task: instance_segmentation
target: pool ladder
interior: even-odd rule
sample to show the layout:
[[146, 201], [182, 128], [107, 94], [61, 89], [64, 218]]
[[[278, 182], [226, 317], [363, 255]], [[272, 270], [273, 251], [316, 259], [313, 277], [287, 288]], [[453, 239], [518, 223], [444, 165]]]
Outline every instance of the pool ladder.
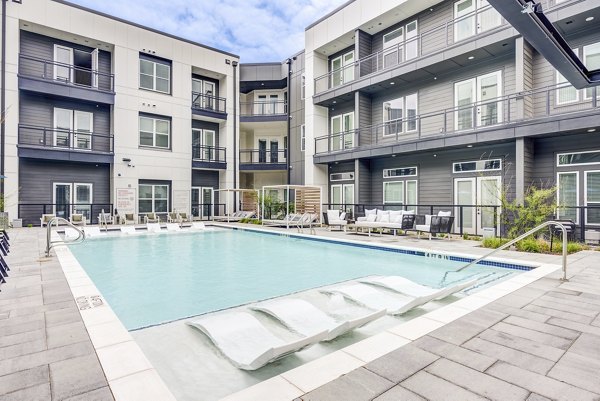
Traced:
[[[85, 239], [85, 232], [81, 229], [65, 219], [60, 217], [54, 217], [48, 221], [47, 226], [47, 233], [46, 237], [47, 241], [46, 248], [46, 257], [50, 257], [50, 252], [53, 247], [57, 245], [76, 244], [82, 243]], [[70, 227], [74, 229], [78, 232], [78, 237], [73, 240], [67, 241], [63, 240], [57, 241], [51, 241], [52, 227], [53, 223], [58, 227], [58, 222], [64, 222]]]
[[567, 276], [567, 240], [568, 240], [566, 227], [562, 223], [555, 221], [547, 221], [530, 230], [518, 237], [482, 256], [472, 261], [458, 269], [446, 272], [443, 277], [441, 283], [445, 283], [447, 275], [454, 272], [459, 272], [478, 263], [483, 260], [500, 251], [505, 249], [526, 238], [538, 231], [549, 226], [556, 226], [560, 228], [562, 232], [562, 266], [563, 276], [560, 280], [564, 282], [568, 281]]

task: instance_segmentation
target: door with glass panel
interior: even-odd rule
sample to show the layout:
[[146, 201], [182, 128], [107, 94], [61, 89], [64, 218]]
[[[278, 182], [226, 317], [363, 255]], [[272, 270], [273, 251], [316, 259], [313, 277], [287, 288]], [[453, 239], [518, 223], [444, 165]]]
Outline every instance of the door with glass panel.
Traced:
[[585, 204], [588, 208], [586, 210], [586, 225], [600, 225], [600, 171], [585, 171]]
[[494, 8], [490, 6], [487, 0], [459, 0], [454, 3], [454, 43], [473, 36], [478, 33], [483, 32], [498, 26], [501, 24], [501, 16]]
[[402, 46], [404, 43], [404, 27], [400, 27], [384, 35], [383, 36], [383, 67], [386, 68], [397, 64], [403, 61], [404, 46]]
[[83, 214], [88, 222], [91, 222], [92, 216], [91, 212], [92, 196], [92, 184], [74, 183], [74, 190], [73, 213]]
[[212, 212], [213, 200], [214, 191], [212, 187], [192, 187], [191, 199], [192, 205], [191, 203], [192, 216], [202, 219], [210, 219], [213, 214]]
[[330, 87], [334, 87], [350, 82], [354, 79], [354, 50], [341, 56], [336, 57], [331, 60], [331, 80]]
[[484, 126], [491, 126], [502, 122], [502, 103], [498, 98], [502, 96], [502, 87], [501, 72], [497, 71], [492, 73], [455, 83], [455, 129], [459, 131]]
[[278, 95], [274, 94], [269, 96], [269, 103], [267, 109], [267, 113], [270, 114], [280, 114], [283, 112], [279, 110], [278, 109]]
[[335, 184], [331, 186], [331, 207], [335, 209], [343, 210], [347, 212], [353, 212], [354, 206], [354, 184]]
[[279, 144], [277, 140], [271, 140], [270, 143], [270, 163], [278, 163], [279, 161]]
[[569, 172], [559, 172], [557, 175], [557, 196], [558, 200], [557, 209], [557, 218], [563, 220], [571, 220], [576, 223], [578, 222], [579, 213], [577, 207], [579, 204], [579, 174], [576, 170]]
[[476, 228], [476, 208], [471, 206], [476, 204], [476, 198], [477, 194], [476, 187], [476, 177], [470, 178], [458, 178], [454, 180], [454, 205], [467, 205], [467, 207], [456, 207], [455, 214], [455, 227], [460, 228], [462, 222], [463, 231], [464, 233], [475, 234]]
[[54, 108], [54, 125], [53, 146], [58, 147], [71, 147], [71, 134], [73, 130], [73, 110], [64, 109], [58, 108]]
[[267, 161], [267, 141], [263, 139], [259, 139], [261, 140], [258, 140], [258, 162], [261, 163], [266, 163]]
[[59, 45], [54, 45], [54, 79], [57, 80], [67, 82], [73, 82], [74, 76], [72, 72], [73, 60], [73, 50], [72, 48]]
[[[492, 228], [499, 225], [500, 210], [493, 207], [500, 205], [501, 191], [501, 176], [483, 176], [481, 177], [457, 178], [454, 181], [455, 205], [462, 206], [462, 221], [464, 233], [482, 235], [482, 228]], [[461, 207], [456, 207], [455, 212], [455, 227], [459, 230], [461, 222]]]
[[331, 118], [331, 150], [340, 150], [353, 148], [354, 142], [354, 112], [342, 114]]
[[479, 235], [483, 232], [483, 228], [493, 228], [499, 226], [500, 212], [499, 208], [495, 208], [492, 206], [500, 206], [501, 196], [501, 177], [497, 176], [482, 176], [477, 178], [477, 205], [482, 206], [477, 209], [477, 226]]
[[75, 148], [81, 150], [91, 150], [92, 148], [93, 117], [93, 113], [78, 111], [74, 111], [74, 120], [73, 143]]
[[69, 219], [71, 214], [72, 200], [72, 183], [53, 183], [53, 200], [54, 208], [53, 213], [58, 217]]
[[267, 106], [267, 96], [265, 95], [258, 95], [258, 101], [256, 105], [255, 106], [255, 110], [257, 115], [264, 115], [266, 114]]
[[212, 130], [192, 129], [192, 133], [193, 137], [192, 140], [192, 144], [194, 148], [194, 157], [204, 161], [212, 161], [216, 160], [217, 156], [215, 152], [216, 138], [215, 131]]

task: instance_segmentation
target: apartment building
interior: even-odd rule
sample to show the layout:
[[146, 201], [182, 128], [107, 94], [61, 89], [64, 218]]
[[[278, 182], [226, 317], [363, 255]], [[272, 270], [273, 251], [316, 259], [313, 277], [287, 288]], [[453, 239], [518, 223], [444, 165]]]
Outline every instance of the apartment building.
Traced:
[[5, 176], [6, 209], [12, 218], [18, 216], [26, 224], [39, 224], [41, 214], [52, 213], [67, 219], [72, 213], [81, 213], [95, 223], [101, 210], [134, 213], [142, 217], [149, 212], [166, 213], [172, 210], [185, 211], [199, 217], [214, 213], [212, 204], [217, 204], [213, 189], [233, 187], [237, 179], [234, 166], [233, 140], [238, 108], [235, 91], [240, 57], [64, 2], [51, 0], [37, 0], [7, 3], [6, 58], [6, 102], [8, 109], [6, 120]]
[[[355, 204], [416, 208], [421, 212], [452, 209], [463, 233], [481, 233], [484, 228], [500, 226], [494, 207], [473, 207], [498, 205], [503, 192], [511, 199], [522, 200], [529, 185], [558, 186], [558, 204], [570, 207], [559, 210], [559, 218], [568, 218], [591, 227], [600, 224], [600, 211], [576, 207], [600, 206], [600, 112], [597, 87], [577, 91], [484, 0], [415, 1], [411, 0], [376, 2], [356, 0], [347, 3], [307, 28], [305, 56], [306, 94], [305, 116], [306, 120], [306, 183], [326, 186], [330, 203], [354, 211]], [[546, 13], [590, 70], [600, 68], [600, 4], [594, 1], [553, 0], [544, 2]]]

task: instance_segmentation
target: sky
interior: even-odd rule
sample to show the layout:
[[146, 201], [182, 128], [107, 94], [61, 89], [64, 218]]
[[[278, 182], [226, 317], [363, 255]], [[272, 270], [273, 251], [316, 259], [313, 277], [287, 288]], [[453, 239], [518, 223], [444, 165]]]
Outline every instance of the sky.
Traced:
[[306, 27], [348, 0], [184, 0], [107, 1], [98, 0], [70, 0], [77, 4], [143, 25], [239, 55], [242, 63], [282, 61], [304, 48], [304, 31]]

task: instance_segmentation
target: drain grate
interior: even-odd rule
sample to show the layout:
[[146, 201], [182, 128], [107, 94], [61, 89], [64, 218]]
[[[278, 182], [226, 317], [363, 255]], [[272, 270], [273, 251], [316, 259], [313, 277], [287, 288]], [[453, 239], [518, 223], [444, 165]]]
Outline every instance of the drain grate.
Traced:
[[81, 296], [76, 298], [76, 302], [78, 306], [79, 310], [86, 310], [95, 308], [103, 306], [104, 302], [101, 296], [97, 295], [90, 296]]

